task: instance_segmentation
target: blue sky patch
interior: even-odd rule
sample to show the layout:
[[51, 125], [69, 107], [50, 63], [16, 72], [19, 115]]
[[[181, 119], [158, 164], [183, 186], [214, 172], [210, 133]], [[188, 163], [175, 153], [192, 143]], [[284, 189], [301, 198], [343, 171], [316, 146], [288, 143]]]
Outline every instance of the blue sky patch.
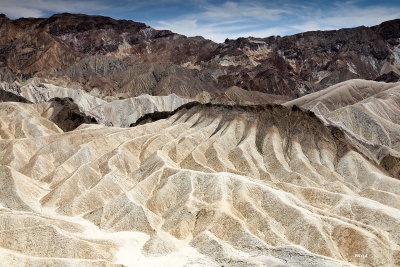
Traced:
[[57, 0], [0, 0], [0, 12], [4, 13], [11, 18], [26, 17], [48, 17], [55, 13], [67, 12], [104, 15], [119, 19], [129, 19], [147, 24], [157, 29], [168, 29], [189, 36], [199, 35], [217, 42], [223, 42], [226, 38], [235, 39], [239, 37], [265, 37], [273, 35], [288, 35], [306, 31], [336, 29], [363, 25], [368, 26], [375, 25], [387, 20], [400, 18], [400, 1], [364, 1], [360, 0], [340, 1], [295, 1], [291, 0], [275, 1], [240, 1], [236, 0], [224, 1], [190, 0], [185, 1], [177, 0], [163, 0], [147, 1], [125, 0], [120, 1], [104, 0], [69, 0], [65, 1]]

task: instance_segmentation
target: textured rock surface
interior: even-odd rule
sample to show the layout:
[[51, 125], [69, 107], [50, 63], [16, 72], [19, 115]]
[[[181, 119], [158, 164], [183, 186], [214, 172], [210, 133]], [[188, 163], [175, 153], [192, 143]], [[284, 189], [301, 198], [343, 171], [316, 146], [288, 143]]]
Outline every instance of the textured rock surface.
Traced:
[[[345, 133], [346, 138], [364, 154], [377, 163], [383, 165], [396, 177], [400, 177], [400, 83], [380, 83], [371, 81], [359, 80], [353, 80], [338, 84], [316, 93], [311, 94], [284, 104], [287, 106], [297, 105], [308, 109], [314, 112], [322, 118], [327, 124], [334, 125], [342, 129]], [[392, 162], [387, 165], [387, 161]]]
[[142, 94], [159, 95], [168, 95], [174, 93], [182, 97], [192, 97], [206, 90], [215, 97], [235, 85], [247, 91], [256, 91], [288, 97], [298, 97], [327, 87], [346, 80], [358, 78], [391, 82], [397, 81], [400, 76], [400, 20], [389, 21], [373, 27], [360, 27], [335, 31], [318, 31], [302, 33], [286, 37], [275, 36], [264, 38], [241, 38], [218, 44], [200, 37], [187, 37], [164, 30], [156, 30], [141, 23], [124, 20], [116, 20], [107, 17], [70, 14], [58, 14], [48, 18], [11, 20], [2, 15], [0, 19], [0, 80], [10, 82], [17, 81], [21, 82], [32, 77], [50, 77], [60, 84], [70, 87], [75, 84], [79, 84], [88, 92], [95, 92], [102, 96], [134, 97]]
[[49, 118], [65, 131], [71, 130], [83, 123], [99, 123], [104, 125], [108, 125], [122, 127], [127, 127], [146, 114], [156, 112], [170, 112], [187, 103], [194, 100], [181, 98], [174, 94], [166, 96], [158, 96], [142, 95], [138, 97], [116, 100], [109, 102], [97, 97], [91, 95], [86, 92], [79, 89], [73, 89], [46, 83], [39, 83], [31, 82], [21, 87], [12, 84], [2, 83], [2, 88], [0, 88], [0, 97], [4, 96], [4, 101], [13, 101], [39, 103], [42, 109], [47, 109], [45, 117]]
[[22, 103], [8, 102], [2, 102], [0, 105], [0, 118], [1, 122], [0, 129], [0, 135], [1, 139], [30, 138], [50, 135], [63, 132], [61, 129], [47, 118], [42, 116], [43, 110], [40, 105], [35, 105]]
[[[41, 261], [85, 265], [134, 264], [150, 264], [174, 262], [178, 265], [188, 264], [245, 266], [252, 265], [281, 266], [395, 266], [400, 264], [400, 180], [394, 178], [383, 168], [356, 151], [337, 128], [327, 127], [311, 112], [279, 106], [233, 106], [192, 104], [181, 108], [171, 117], [130, 128], [105, 127], [100, 125], [82, 125], [75, 130], [67, 133], [46, 130], [38, 131], [32, 126], [25, 126], [25, 137], [29, 131], [37, 133], [25, 139], [10, 135], [0, 141], [1, 208], [0, 213], [0, 252], [11, 265], [23, 259], [38, 265]], [[20, 117], [29, 116], [32, 105], [19, 103]], [[14, 116], [7, 107], [0, 107], [5, 117], [11, 120]], [[1, 128], [9, 124], [2, 119]]]

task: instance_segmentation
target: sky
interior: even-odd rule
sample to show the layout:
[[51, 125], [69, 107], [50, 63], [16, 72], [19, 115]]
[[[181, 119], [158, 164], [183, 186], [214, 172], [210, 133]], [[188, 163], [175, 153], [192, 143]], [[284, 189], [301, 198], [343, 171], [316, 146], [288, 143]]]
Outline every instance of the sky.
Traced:
[[393, 19], [400, 18], [400, 1], [390, 0], [373, 1], [367, 0], [328, 1], [290, 0], [275, 1], [209, 0], [156, 0], [152, 1], [140, 0], [14, 0], [0, 0], [0, 13], [5, 13], [9, 18], [30, 17], [48, 17], [56, 13], [67, 12], [109, 16], [116, 19], [128, 19], [144, 23], [156, 29], [166, 29], [189, 36], [202, 36], [217, 42], [224, 42], [225, 38], [234, 39], [241, 37], [267, 37], [273, 35], [284, 36], [306, 31], [319, 30], [325, 30], [354, 27], [363, 25], [368, 26], [376, 25], [384, 21]]

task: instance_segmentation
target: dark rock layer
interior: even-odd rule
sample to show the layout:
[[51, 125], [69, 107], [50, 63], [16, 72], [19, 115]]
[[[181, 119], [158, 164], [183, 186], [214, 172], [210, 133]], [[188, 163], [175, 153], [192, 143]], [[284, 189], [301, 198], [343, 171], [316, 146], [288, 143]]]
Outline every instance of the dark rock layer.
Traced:
[[28, 103], [32, 103], [23, 97], [15, 94], [14, 93], [3, 90], [0, 90], [0, 102], [15, 102]]
[[97, 121], [92, 117], [86, 115], [80, 111], [78, 105], [70, 98], [54, 98], [49, 100], [50, 108], [54, 109], [52, 116], [49, 119], [52, 121], [65, 132], [74, 130], [75, 129], [82, 124], [86, 123], [87, 124], [97, 123]]
[[124, 97], [148, 93], [154, 95], [164, 95], [170, 93], [191, 97], [201, 91], [207, 91], [213, 94], [218, 94], [233, 86], [247, 90], [291, 97], [296, 97], [318, 90], [345, 80], [357, 78], [375, 80], [394, 81], [400, 73], [399, 67], [400, 49], [400, 20], [388, 21], [373, 27], [361, 27], [331, 31], [313, 31], [284, 37], [276, 36], [265, 38], [241, 38], [218, 44], [200, 37], [187, 37], [164, 30], [156, 30], [141, 23], [124, 20], [116, 20], [106, 17], [64, 13], [47, 18], [10, 20], [5, 16], [0, 16], [0, 78], [5, 81], [24, 80], [34, 76], [51, 78], [69, 82], [78, 82], [88, 91], [96, 88], [104, 95], [120, 94]]

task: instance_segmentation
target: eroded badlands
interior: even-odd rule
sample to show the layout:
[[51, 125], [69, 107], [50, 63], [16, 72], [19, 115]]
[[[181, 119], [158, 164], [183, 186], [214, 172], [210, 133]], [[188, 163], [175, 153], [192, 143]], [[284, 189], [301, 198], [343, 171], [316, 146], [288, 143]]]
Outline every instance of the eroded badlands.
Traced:
[[[83, 124], [73, 131], [65, 132], [42, 114], [39, 104], [5, 102], [0, 104], [0, 249], [2, 263], [8, 266], [18, 266], [22, 263], [35, 266], [54, 265], [62, 266], [163, 265], [168, 261], [175, 265], [284, 266], [400, 266], [400, 181], [391, 167], [355, 148], [349, 133], [306, 110], [276, 105], [252, 106], [197, 104], [183, 106], [171, 116], [129, 128], [110, 127], [94, 124]], [[397, 145], [392, 144], [389, 148], [397, 151]]]

